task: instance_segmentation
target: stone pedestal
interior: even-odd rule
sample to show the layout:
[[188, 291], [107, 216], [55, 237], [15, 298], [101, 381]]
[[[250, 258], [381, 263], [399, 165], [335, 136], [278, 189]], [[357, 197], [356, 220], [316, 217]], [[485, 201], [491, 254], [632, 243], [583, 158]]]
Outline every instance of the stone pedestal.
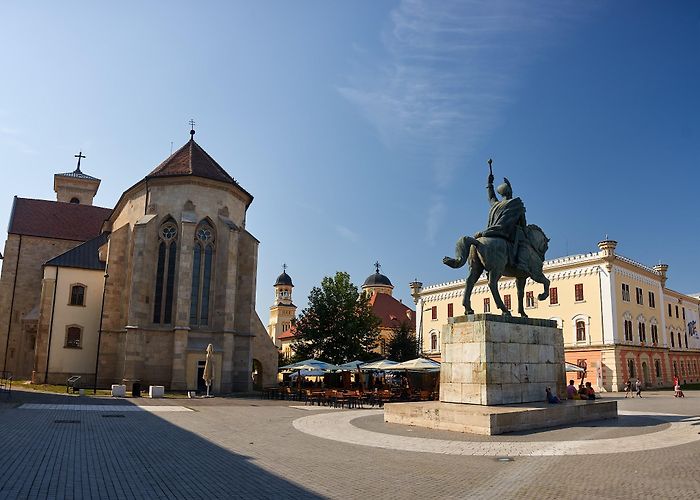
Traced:
[[554, 393], [563, 396], [565, 388], [565, 377], [563, 336], [555, 321], [523, 318], [506, 318], [494, 315], [485, 314], [452, 318], [449, 324], [443, 328], [442, 359], [440, 379], [440, 401], [454, 403], [466, 403], [484, 405], [496, 405], [544, 401], [546, 387], [551, 387]]
[[550, 387], [562, 400], [565, 396], [565, 376], [563, 336], [554, 321], [535, 319], [507, 317], [485, 314], [452, 318], [443, 329], [440, 402], [399, 403], [385, 404], [385, 421], [431, 428], [490, 435], [516, 431], [537, 429], [617, 417], [617, 403], [613, 401], [566, 401], [561, 404], [546, 404], [546, 388]]

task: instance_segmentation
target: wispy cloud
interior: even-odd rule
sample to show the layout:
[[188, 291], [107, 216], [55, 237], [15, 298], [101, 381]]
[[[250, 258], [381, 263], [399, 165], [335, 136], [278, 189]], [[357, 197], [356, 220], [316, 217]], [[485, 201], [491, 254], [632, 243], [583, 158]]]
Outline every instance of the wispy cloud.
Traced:
[[[458, 169], [484, 136], [498, 124], [518, 82], [520, 70], [537, 56], [538, 50], [550, 39], [556, 25], [567, 18], [570, 4], [558, 1], [522, 2], [518, 0], [460, 1], [443, 0], [439, 2], [418, 0], [403, 0], [391, 13], [389, 23], [381, 37], [386, 52], [380, 60], [365, 60], [355, 74], [349, 76], [348, 84], [338, 89], [341, 94], [356, 105], [376, 129], [384, 142], [391, 147], [416, 147], [426, 151], [432, 159], [434, 190], [427, 213], [427, 238], [432, 241], [439, 226], [439, 214], [446, 210], [442, 194], [451, 183]], [[358, 59], [367, 56], [358, 52]]]
[[336, 233], [341, 237], [349, 241], [354, 243], [359, 240], [359, 235], [347, 227], [342, 225], [336, 225], [335, 228]]
[[8, 127], [0, 127], [0, 144], [4, 145], [4, 146], [13, 148], [21, 152], [22, 154], [33, 155], [37, 154], [37, 151], [26, 143], [22, 138], [23, 134], [20, 129]]

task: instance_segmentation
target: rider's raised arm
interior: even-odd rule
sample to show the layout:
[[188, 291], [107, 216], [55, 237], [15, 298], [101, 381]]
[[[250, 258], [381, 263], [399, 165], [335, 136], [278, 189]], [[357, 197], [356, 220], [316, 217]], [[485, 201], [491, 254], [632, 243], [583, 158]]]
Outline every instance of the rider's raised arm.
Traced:
[[499, 201], [497, 197], [496, 196], [493, 184], [494, 178], [494, 177], [491, 173], [488, 178], [487, 191], [488, 198], [491, 205], [495, 204]]

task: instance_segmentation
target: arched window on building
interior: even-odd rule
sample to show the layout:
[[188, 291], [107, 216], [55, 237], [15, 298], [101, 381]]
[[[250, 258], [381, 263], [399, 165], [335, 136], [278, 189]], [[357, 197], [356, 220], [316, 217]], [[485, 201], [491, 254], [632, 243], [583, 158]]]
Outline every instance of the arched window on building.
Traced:
[[85, 306], [85, 296], [86, 286], [81, 284], [72, 284], [70, 290], [70, 300], [69, 305], [74, 306]]
[[684, 376], [686, 375], [685, 366], [684, 362], [682, 360], [680, 363], [680, 367], [682, 376]]
[[677, 333], [678, 347], [681, 348], [682, 348], [681, 336], [681, 332], [679, 330]]
[[574, 342], [584, 342], [591, 339], [587, 339], [589, 333], [590, 323], [590, 317], [586, 315], [582, 314], [577, 314], [571, 318], [571, 323], [573, 327], [573, 338]]
[[439, 350], [439, 343], [438, 334], [436, 331], [432, 331], [434, 332], [431, 332], [431, 351], [435, 352]]
[[688, 346], [688, 335], [689, 334], [685, 333], [685, 347], [687, 350]]
[[661, 362], [659, 359], [656, 359], [654, 363], [655, 365], [655, 372], [657, 380], [658, 381], [660, 381], [662, 377], [662, 373]]
[[645, 343], [646, 341], [646, 322], [645, 318], [641, 315], [637, 316], [638, 328], [639, 342], [641, 343]]
[[671, 347], [674, 348], [675, 348], [675, 336], [673, 331], [670, 332]]
[[628, 366], [628, 374], [630, 379], [634, 379], [636, 375], [634, 360], [629, 358], [627, 362]]
[[75, 325], [70, 326], [66, 327], [66, 331], [65, 342], [64, 347], [78, 349], [82, 348], [82, 327]]
[[658, 326], [657, 322], [655, 318], [652, 318], [650, 322], [651, 340], [651, 341], [653, 345], [657, 345], [658, 343]]
[[190, 324], [193, 325], [205, 326], [209, 324], [212, 286], [211, 288], [214, 256], [215, 250], [215, 234], [212, 226], [209, 222], [205, 221], [200, 223], [195, 232], [195, 240], [194, 245], [191, 298], [190, 317]]
[[623, 321], [624, 328], [624, 340], [628, 342], [632, 342], [633, 340], [632, 315], [628, 312], [623, 314], [624, 322]]
[[177, 256], [177, 237], [178, 235], [177, 226], [174, 220], [170, 219], [161, 225], [159, 232], [158, 259], [157, 263], [154, 302], [153, 322], [159, 324], [168, 324], [172, 322], [172, 314]]
[[677, 362], [675, 360], [673, 363], [673, 372], [674, 376], [678, 376], [679, 375], [678, 370]]

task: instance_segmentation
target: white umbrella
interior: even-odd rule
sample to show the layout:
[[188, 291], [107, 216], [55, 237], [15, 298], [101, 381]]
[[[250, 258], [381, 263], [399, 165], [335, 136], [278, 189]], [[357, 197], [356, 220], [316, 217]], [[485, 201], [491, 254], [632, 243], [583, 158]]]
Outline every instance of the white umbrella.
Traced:
[[202, 378], [205, 382], [207, 388], [207, 392], [206, 396], [209, 397], [210, 386], [213, 379], [213, 369], [214, 371], [213, 362], [213, 345], [209, 344], [207, 348], [206, 353], [205, 365]]
[[280, 371], [287, 370], [295, 371], [302, 370], [313, 370], [334, 371], [340, 368], [336, 365], [332, 364], [319, 360], [313, 359], [309, 359], [283, 366], [279, 368]]
[[365, 363], [362, 361], [356, 360], [350, 362], [339, 365], [338, 366], [339, 370], [342, 371], [354, 371], [361, 367]]
[[385, 370], [393, 368], [398, 362], [386, 359], [382, 359], [374, 362], [364, 364], [360, 366], [360, 370]]
[[585, 369], [577, 365], [575, 365], [571, 363], [566, 362], [565, 365], [565, 371], [568, 372], [580, 372], [585, 373], [586, 371]]
[[440, 371], [440, 363], [426, 358], [417, 358], [412, 360], [406, 361], [395, 365], [390, 368], [390, 370], [398, 370], [421, 371]]
[[295, 378], [298, 376], [306, 377], [309, 376], [309, 377], [313, 376], [317, 377], [319, 376], [323, 376], [326, 372], [319, 370], [311, 370], [303, 369], [298, 371], [291, 374], [289, 378]]

